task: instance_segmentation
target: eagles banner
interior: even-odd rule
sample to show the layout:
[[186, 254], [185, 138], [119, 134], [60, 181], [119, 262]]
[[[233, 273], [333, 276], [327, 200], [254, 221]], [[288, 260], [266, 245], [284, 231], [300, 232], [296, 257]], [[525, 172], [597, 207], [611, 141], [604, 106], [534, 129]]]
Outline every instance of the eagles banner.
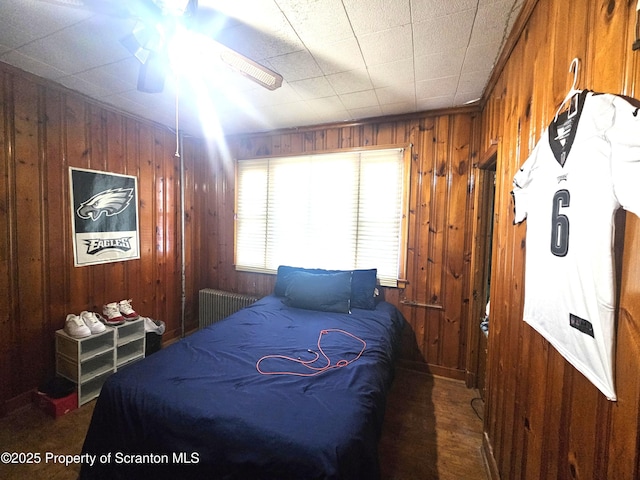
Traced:
[[72, 220], [75, 266], [81, 266], [121, 261], [139, 258], [138, 198], [137, 189], [137, 177], [70, 167]]

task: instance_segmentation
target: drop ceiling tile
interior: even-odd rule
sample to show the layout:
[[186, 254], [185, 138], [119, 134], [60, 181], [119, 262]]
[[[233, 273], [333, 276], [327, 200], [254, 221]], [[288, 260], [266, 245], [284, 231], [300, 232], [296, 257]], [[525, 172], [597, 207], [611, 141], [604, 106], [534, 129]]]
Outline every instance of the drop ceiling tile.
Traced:
[[491, 72], [492, 71], [489, 69], [463, 73], [460, 77], [456, 94], [457, 93], [475, 93], [479, 98], [487, 82]]
[[126, 83], [130, 85], [135, 85], [137, 82], [140, 66], [140, 62], [134, 57], [127, 57], [119, 61], [102, 65], [103, 66], [96, 67], [95, 71], [99, 74], [103, 73], [108, 77], [115, 77], [119, 79], [119, 81]]
[[290, 104], [284, 106], [276, 105], [267, 106], [260, 110], [260, 114], [264, 115], [272, 125], [274, 127], [280, 124], [290, 127], [308, 124], [316, 122], [317, 115], [303, 102]]
[[312, 48], [311, 52], [319, 66], [325, 75], [329, 75], [359, 69], [364, 69], [365, 65], [360, 48], [356, 39], [353, 37], [342, 41], [330, 44], [326, 44], [321, 48]]
[[135, 58], [129, 58], [115, 63], [97, 67], [77, 74], [72, 77], [82, 82], [88, 82], [106, 91], [110, 94], [122, 92], [136, 87], [137, 83], [138, 72], [140, 65]]
[[359, 41], [366, 64], [370, 66], [387, 63], [401, 59], [411, 58], [413, 51], [413, 38], [411, 25], [405, 25], [386, 30], [360, 36]]
[[[6, 46], [7, 50], [15, 49], [38, 38], [39, 34], [36, 34], [30, 29], [18, 27], [12, 24], [3, 22], [2, 27], [0, 30], [0, 43]], [[0, 16], [2, 13], [0, 9]]]
[[40, 0], [1, 0], [0, 5], [0, 17], [4, 26], [0, 30], [0, 42], [4, 43], [5, 38], [11, 41], [6, 44], [16, 48], [30, 41], [45, 37], [60, 30], [90, 17], [95, 14], [83, 9], [54, 4]]
[[171, 115], [175, 115], [175, 105], [174, 101], [170, 101], [161, 94], [151, 94], [138, 91], [134, 89], [109, 96], [102, 99], [110, 103], [117, 102], [120, 104], [126, 104], [142, 106], [150, 111], [158, 111], [167, 110]]
[[412, 18], [414, 22], [419, 23], [433, 18], [445, 16], [460, 12], [475, 10], [477, 7], [477, 0], [448, 0], [444, 1], [440, 0], [411, 0]]
[[462, 67], [462, 73], [489, 69], [493, 67], [494, 61], [498, 56], [500, 45], [499, 43], [495, 43], [491, 44], [482, 44], [470, 45], [467, 49]]
[[411, 16], [410, 3], [406, 0], [368, 0], [366, 8], [362, 8], [362, 0], [343, 0], [344, 5], [355, 33], [359, 35], [364, 34], [387, 30], [396, 27], [406, 25], [411, 23]]
[[342, 3], [340, 0], [316, 0], [312, 2], [305, 0], [278, 0], [278, 5], [287, 19], [294, 27], [295, 32], [308, 48], [312, 49], [321, 45], [335, 43], [353, 37], [352, 29]]
[[234, 24], [219, 31], [215, 38], [221, 43], [257, 61], [294, 52], [305, 48], [289, 22], [275, 2], [271, 0], [242, 0], [230, 2], [215, 2], [223, 12], [228, 12], [230, 16], [240, 19], [241, 23]]
[[283, 83], [281, 87], [272, 91], [261, 88], [245, 92], [246, 97], [256, 108], [272, 105], [280, 105], [301, 100], [299, 94], [287, 84]]
[[442, 97], [455, 94], [457, 88], [458, 78], [457, 76], [453, 76], [447, 77], [416, 82], [416, 97], [419, 101], [422, 99], [436, 97]]
[[297, 51], [304, 49], [304, 46], [291, 27], [282, 16], [277, 23], [271, 24], [266, 24], [260, 29], [252, 27], [248, 25], [238, 25], [228, 28], [223, 29], [215, 38], [221, 43], [258, 62], [264, 59]]
[[506, 31], [507, 35], [505, 37], [505, 41], [508, 37], [508, 36], [513, 29], [515, 23], [518, 18], [524, 2], [516, 2], [514, 5], [507, 21]]
[[426, 80], [436, 78], [440, 78], [448, 76], [458, 75], [462, 69], [463, 63], [465, 59], [466, 48], [460, 48], [456, 50], [451, 50], [444, 52], [439, 52], [422, 56], [417, 56], [415, 60], [415, 77], [416, 81]]
[[324, 121], [330, 119], [333, 113], [335, 112], [335, 118], [341, 121], [348, 119], [349, 117], [348, 113], [338, 96], [332, 96], [323, 98], [307, 100], [306, 103], [308, 107], [314, 111], [318, 118]]
[[382, 111], [379, 105], [373, 105], [375, 106], [348, 109], [351, 119], [356, 120], [371, 117], [382, 116]]
[[334, 89], [337, 94], [341, 94], [369, 90], [373, 87], [372, 86], [367, 69], [358, 69], [325, 76]]
[[505, 36], [509, 15], [514, 0], [503, 0], [486, 5], [481, 5], [478, 9], [470, 41], [470, 44], [502, 43], [503, 37]]
[[408, 103], [415, 104], [416, 93], [415, 92], [415, 84], [412, 82], [403, 84], [399, 83], [394, 85], [375, 89], [379, 104], [384, 105], [402, 103]]
[[364, 91], [342, 94], [340, 96], [341, 101], [347, 110], [374, 106], [378, 106], [378, 102], [377, 97], [374, 90], [368, 90]]
[[417, 101], [417, 111], [427, 111], [437, 109], [445, 108], [449, 108], [454, 106], [454, 95], [445, 95], [447, 96], [425, 98]]
[[305, 50], [302, 50], [292, 53], [270, 58], [269, 61], [275, 71], [282, 75], [286, 81], [293, 81], [316, 77], [322, 75], [322, 71], [311, 54]]
[[402, 102], [400, 103], [384, 104], [380, 106], [383, 115], [393, 115], [400, 114], [409, 113], [417, 111], [415, 102]]
[[332, 86], [324, 76], [319, 76], [321, 77], [310, 78], [289, 83], [293, 90], [304, 100], [327, 97], [336, 94]]
[[420, 56], [424, 54], [452, 51], [467, 47], [469, 40], [471, 29], [474, 23], [475, 12], [471, 9], [437, 18], [430, 18], [422, 22], [414, 24], [413, 28], [414, 36], [414, 47], [416, 56]]
[[[61, 30], [46, 37], [32, 42], [20, 48], [19, 51], [30, 57], [46, 63], [52, 62], [61, 70], [69, 74], [75, 73], [106, 63], [117, 61], [130, 56], [129, 52], [120, 44], [120, 39], [127, 35], [131, 30], [133, 23], [128, 21], [105, 23], [102, 18], [94, 16], [71, 27]], [[67, 49], [60, 49], [58, 45], [68, 45]]]
[[408, 58], [388, 63], [375, 65], [370, 66], [368, 69], [372, 84], [376, 88], [405, 83], [409, 80], [414, 80], [414, 63], [412, 58]]

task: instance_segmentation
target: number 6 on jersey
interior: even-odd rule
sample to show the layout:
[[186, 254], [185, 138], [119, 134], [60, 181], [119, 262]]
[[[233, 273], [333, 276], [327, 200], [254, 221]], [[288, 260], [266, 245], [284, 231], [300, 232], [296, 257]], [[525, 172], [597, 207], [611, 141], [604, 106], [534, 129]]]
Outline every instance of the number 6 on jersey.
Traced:
[[569, 246], [569, 221], [568, 217], [560, 212], [561, 208], [570, 206], [570, 194], [568, 190], [563, 189], [557, 191], [554, 195], [551, 219], [552, 223], [551, 228], [551, 242], [550, 247], [552, 255], [563, 257], [567, 255]]

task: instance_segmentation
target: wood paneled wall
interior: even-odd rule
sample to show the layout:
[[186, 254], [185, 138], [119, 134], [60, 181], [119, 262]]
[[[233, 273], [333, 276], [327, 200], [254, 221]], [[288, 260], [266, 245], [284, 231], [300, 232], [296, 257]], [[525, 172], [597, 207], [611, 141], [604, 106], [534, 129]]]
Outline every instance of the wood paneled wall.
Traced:
[[487, 150], [492, 140], [499, 140], [496, 191], [496, 202], [485, 430], [485, 450], [489, 458], [493, 478], [514, 479], [640, 479], [639, 418], [640, 414], [640, 220], [632, 214], [623, 215], [618, 227], [626, 227], [615, 249], [618, 263], [622, 265], [619, 286], [620, 295], [617, 328], [616, 382], [619, 401], [611, 402], [569, 364], [535, 331], [522, 321], [525, 224], [512, 226], [513, 210], [510, 195], [513, 176], [535, 145], [573, 82], [568, 69], [574, 56], [580, 59], [578, 88], [640, 97], [640, 51], [633, 52], [631, 46], [635, 38], [636, 1], [594, 0], [541, 0], [526, 2], [520, 24], [523, 28], [503, 68], [493, 77], [484, 109], [480, 152]]
[[[180, 161], [175, 156], [175, 136], [167, 129], [117, 113], [73, 93], [0, 63], [0, 315], [0, 408], [5, 411], [28, 401], [28, 392], [55, 373], [54, 331], [63, 327], [66, 314], [89, 310], [101, 312], [104, 303], [132, 298], [134, 308], [142, 315], [166, 321], [165, 340], [180, 335], [182, 310]], [[94, 266], [74, 267], [68, 170], [72, 166], [138, 176], [139, 201], [140, 259]], [[198, 233], [192, 214], [198, 207], [200, 185], [195, 180], [208, 163], [200, 161], [207, 151], [196, 141], [187, 140], [185, 146], [186, 184], [189, 188], [185, 200], [187, 250], [187, 284], [185, 300], [186, 330], [195, 328], [195, 311], [200, 278], [192, 272], [193, 263], [199, 261], [193, 235]]]
[[[184, 219], [181, 215], [181, 160], [175, 156], [175, 135], [167, 129], [114, 111], [56, 85], [0, 63], [1, 91], [0, 136], [0, 167], [3, 173], [0, 189], [0, 285], [7, 293], [0, 302], [0, 378], [2, 389], [1, 403], [6, 411], [22, 404], [31, 390], [54, 373], [54, 331], [63, 327], [66, 315], [86, 310], [101, 311], [103, 303], [131, 297], [135, 309], [142, 315], [166, 321], [165, 341], [182, 335], [182, 227], [185, 231], [184, 266], [184, 329], [187, 333], [197, 328], [197, 291], [204, 286], [261, 295], [272, 292], [275, 276], [236, 272], [233, 265], [234, 249], [235, 159], [257, 156], [314, 152], [374, 145], [413, 145], [412, 151], [406, 288], [386, 290], [386, 298], [400, 307], [411, 326], [406, 335], [404, 360], [418, 368], [462, 379], [470, 368], [475, 369], [476, 357], [468, 358], [468, 307], [472, 169], [473, 158], [472, 139], [478, 135], [479, 113], [473, 109], [357, 124], [328, 126], [229, 138], [227, 145], [188, 137], [182, 142], [184, 181]], [[74, 268], [68, 176], [70, 166], [138, 176], [140, 217], [141, 259], [137, 260]]]
[[205, 260], [209, 286], [262, 295], [273, 292], [274, 276], [236, 272], [233, 265], [234, 205], [235, 194], [233, 160], [262, 156], [296, 154], [377, 145], [413, 145], [410, 177], [409, 238], [407, 265], [407, 286], [403, 289], [386, 289], [385, 298], [399, 306], [410, 325], [405, 341], [404, 360], [415, 367], [456, 378], [464, 378], [468, 364], [467, 358], [469, 266], [472, 212], [471, 183], [474, 152], [471, 146], [473, 135], [477, 133], [478, 116], [473, 110], [348, 125], [335, 125], [228, 138], [228, 158], [214, 166], [215, 170], [206, 187], [209, 192], [203, 239], [207, 239], [209, 250]]

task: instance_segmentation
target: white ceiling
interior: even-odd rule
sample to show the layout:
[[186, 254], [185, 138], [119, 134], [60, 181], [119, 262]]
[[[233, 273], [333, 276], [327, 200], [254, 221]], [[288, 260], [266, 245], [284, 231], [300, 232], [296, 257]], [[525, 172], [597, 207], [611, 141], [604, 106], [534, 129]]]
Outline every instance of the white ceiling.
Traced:
[[[281, 88], [270, 92], [213, 61], [209, 44], [202, 42], [179, 56], [185, 64], [177, 67], [177, 77], [168, 77], [163, 93], [143, 93], [136, 90], [139, 63], [120, 42], [136, 25], [135, 19], [107, 15], [46, 0], [0, 0], [0, 60], [68, 87], [119, 109], [176, 128], [176, 103], [179, 108], [178, 129], [200, 136], [272, 130], [461, 106], [480, 98], [494, 64], [525, 0], [199, 0], [199, 7], [203, 12], [215, 8], [226, 13], [227, 22], [209, 26], [212, 37], [280, 74], [285, 78]], [[119, 0], [101, 0], [113, 4]]]

